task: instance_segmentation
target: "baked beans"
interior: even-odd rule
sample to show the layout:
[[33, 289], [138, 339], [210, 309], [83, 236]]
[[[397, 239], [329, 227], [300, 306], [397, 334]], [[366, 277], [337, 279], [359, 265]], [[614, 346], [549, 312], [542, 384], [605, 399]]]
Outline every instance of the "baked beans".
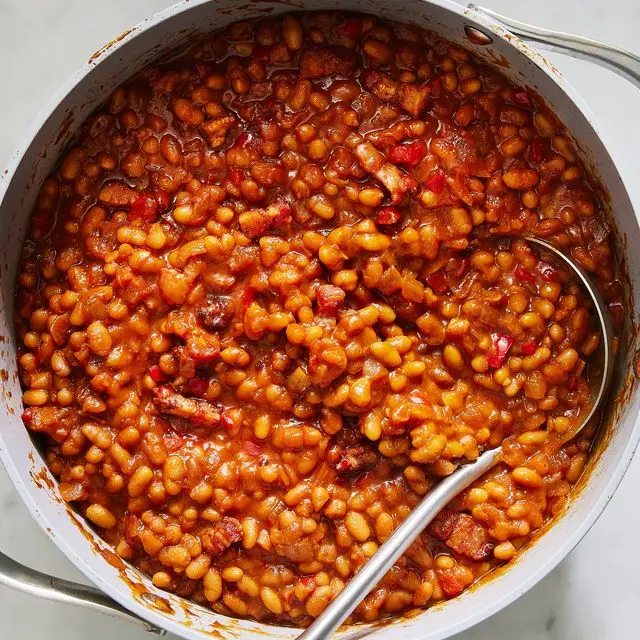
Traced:
[[304, 626], [319, 615], [434, 484], [490, 447], [505, 446], [504, 462], [457, 496], [357, 608], [352, 621], [371, 621], [454, 597], [493, 568], [512, 560], [540, 527], [562, 509], [586, 462], [595, 426], [566, 441], [589, 409], [589, 363], [601, 337], [592, 324], [592, 305], [566, 268], [538, 257], [522, 236], [541, 236], [567, 252], [596, 279], [618, 327], [622, 319], [621, 286], [600, 204], [561, 125], [525, 88], [516, 87], [463, 49], [409, 26], [384, 22], [372, 16], [332, 12], [295, 15], [235, 24], [198, 42], [167, 63], [147, 68], [121, 87], [83, 125], [75, 142], [40, 189], [18, 279], [16, 326], [26, 425], [41, 441], [63, 498], [77, 507], [121, 556], [150, 576], [156, 586], [232, 615]]

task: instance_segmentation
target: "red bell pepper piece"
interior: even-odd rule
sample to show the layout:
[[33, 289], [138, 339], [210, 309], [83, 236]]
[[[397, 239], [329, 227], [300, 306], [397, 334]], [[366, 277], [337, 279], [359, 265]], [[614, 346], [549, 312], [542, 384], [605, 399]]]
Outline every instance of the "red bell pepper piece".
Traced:
[[521, 346], [521, 353], [526, 356], [532, 355], [536, 351], [537, 347], [537, 342], [533, 338], [524, 342]]
[[393, 164], [403, 164], [411, 166], [417, 165], [427, 154], [427, 146], [423, 140], [417, 140], [408, 144], [398, 145], [391, 148], [388, 158]]
[[153, 381], [157, 383], [166, 382], [167, 378], [164, 373], [158, 365], [154, 365], [150, 367], [148, 372]]
[[446, 276], [443, 271], [439, 270], [427, 276], [426, 281], [429, 286], [435, 291], [440, 294], [444, 293], [450, 289], [449, 284]]
[[397, 206], [391, 205], [387, 205], [379, 208], [376, 213], [376, 223], [386, 225], [394, 224], [400, 219], [401, 215], [399, 210]]
[[518, 281], [532, 282], [531, 283], [535, 282], [535, 275], [531, 272], [525, 269], [524, 270], [519, 264], [514, 271], [514, 275]]
[[444, 173], [441, 169], [437, 169], [430, 174], [425, 183], [425, 186], [431, 191], [437, 194], [440, 194], [446, 185], [446, 177]]
[[487, 355], [487, 361], [490, 367], [495, 368], [499, 368], [502, 364], [506, 357], [506, 356], [514, 341], [512, 337], [506, 334], [500, 332], [492, 333], [491, 340], [492, 338], [492, 350]]

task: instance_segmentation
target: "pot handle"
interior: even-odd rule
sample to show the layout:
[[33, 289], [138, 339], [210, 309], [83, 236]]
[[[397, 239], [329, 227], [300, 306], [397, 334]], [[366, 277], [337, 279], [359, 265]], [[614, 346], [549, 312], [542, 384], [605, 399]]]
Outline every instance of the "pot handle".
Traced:
[[[546, 50], [567, 54], [572, 57], [588, 60], [615, 72], [640, 88], [640, 57], [632, 53], [605, 43], [587, 38], [562, 32], [536, 27], [510, 18], [497, 13], [489, 9], [470, 3], [467, 8], [489, 17], [507, 27], [511, 33], [528, 42], [532, 42]], [[486, 37], [492, 38], [486, 34], [481, 34]]]
[[0, 551], [0, 584], [49, 600], [63, 603], [80, 605], [92, 609], [139, 624], [149, 632], [162, 637], [166, 632], [127, 610], [97, 588], [54, 577], [22, 565]]

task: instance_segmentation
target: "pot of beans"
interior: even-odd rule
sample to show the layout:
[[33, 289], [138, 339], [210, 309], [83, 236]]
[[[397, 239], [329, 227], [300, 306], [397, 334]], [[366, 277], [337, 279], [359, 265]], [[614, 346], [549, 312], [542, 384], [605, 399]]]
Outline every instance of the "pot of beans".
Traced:
[[[467, 628], [513, 601], [550, 571], [577, 543], [602, 511], [624, 473], [640, 437], [634, 367], [636, 302], [632, 294], [640, 262], [626, 247], [640, 245], [640, 228], [619, 173], [589, 110], [557, 71], [513, 33], [602, 61], [639, 83], [640, 60], [607, 45], [541, 31], [443, 0], [377, 0], [282, 3], [223, 0], [184, 2], [147, 20], [95, 55], [53, 100], [0, 178], [3, 424], [0, 433], [0, 457], [24, 502], [55, 543], [97, 587], [84, 587], [45, 576], [0, 554], [0, 581], [57, 600], [84, 604], [186, 638], [294, 638], [322, 612], [420, 501], [443, 479], [501, 445], [502, 460], [456, 497], [355, 609], [337, 636], [443, 638]], [[609, 402], [576, 436], [570, 434], [589, 412], [599, 341], [593, 306], [570, 270], [533, 252], [529, 237], [542, 238], [578, 263], [601, 291], [614, 332], [615, 371]]]

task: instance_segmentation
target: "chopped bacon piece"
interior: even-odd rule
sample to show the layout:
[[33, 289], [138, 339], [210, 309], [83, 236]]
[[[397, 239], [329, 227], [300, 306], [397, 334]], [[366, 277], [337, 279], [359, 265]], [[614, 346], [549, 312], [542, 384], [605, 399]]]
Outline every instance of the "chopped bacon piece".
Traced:
[[386, 225], [395, 224], [401, 217], [400, 211], [396, 206], [392, 205], [387, 205], [379, 208], [376, 213], [376, 223]]
[[360, 164], [364, 170], [374, 175], [387, 189], [391, 193], [392, 202], [396, 203], [400, 202], [406, 193], [415, 189], [418, 185], [413, 178], [399, 169], [395, 165], [385, 161], [384, 157], [370, 142], [363, 142], [356, 146], [354, 152]]
[[436, 292], [441, 294], [449, 290], [449, 284], [447, 278], [445, 274], [441, 269], [427, 276], [426, 281], [429, 286]]
[[229, 115], [221, 117], [208, 119], [201, 124], [199, 128], [206, 136], [210, 147], [215, 148], [224, 145], [228, 131], [235, 122], [235, 117]]
[[450, 570], [444, 570], [437, 573], [440, 586], [445, 595], [450, 598], [459, 595], [463, 591], [465, 586], [458, 576]]
[[187, 356], [196, 362], [196, 366], [207, 364], [218, 358], [220, 351], [220, 341], [217, 334], [209, 333], [197, 328], [188, 333], [185, 346]]
[[320, 314], [327, 315], [336, 315], [339, 310], [343, 307], [345, 299], [345, 294], [344, 290], [336, 286], [327, 284], [319, 286], [316, 291], [316, 298]]
[[170, 385], [163, 385], [153, 389], [153, 401], [161, 412], [176, 416], [187, 420], [191, 420], [198, 425], [205, 426], [216, 427], [220, 425], [220, 414], [219, 410], [207, 401], [200, 399], [188, 398], [178, 393]]
[[535, 274], [525, 269], [518, 265], [514, 271], [514, 275], [517, 280], [531, 283], [535, 282]]
[[427, 155], [427, 146], [423, 140], [416, 140], [410, 143], [401, 145], [397, 145], [391, 148], [388, 157], [391, 162], [398, 164], [405, 164], [411, 166], [417, 165]]
[[242, 528], [240, 522], [235, 518], [224, 516], [222, 520], [201, 530], [199, 533], [200, 540], [205, 551], [212, 556], [216, 556], [220, 555], [228, 548], [232, 545], [242, 540]]
[[399, 96], [399, 84], [388, 75], [376, 70], [369, 69], [362, 74], [361, 81], [365, 89], [379, 100], [386, 103], [396, 103]]
[[346, 474], [357, 473], [371, 469], [377, 464], [378, 460], [376, 452], [368, 446], [364, 445], [356, 445], [345, 449], [340, 456], [335, 468], [338, 474]]
[[532, 355], [537, 349], [537, 344], [535, 339], [531, 338], [523, 343], [521, 346], [521, 353], [526, 356]]
[[197, 318], [204, 328], [210, 331], [220, 331], [225, 329], [232, 321], [235, 311], [235, 304], [232, 297], [228, 296], [215, 295], [208, 298], [205, 305], [197, 309], [196, 314]]
[[400, 89], [400, 103], [403, 109], [408, 112], [411, 116], [416, 117], [420, 116], [425, 109], [429, 98], [430, 92], [429, 86], [410, 83], [403, 83]]
[[492, 350], [487, 355], [487, 362], [491, 368], [499, 368], [502, 364], [506, 356], [514, 341], [512, 337], [503, 333], [497, 332], [492, 334], [491, 338], [492, 340]]
[[437, 169], [432, 172], [431, 173], [425, 182], [425, 186], [431, 191], [437, 194], [441, 193], [446, 185], [446, 178], [445, 174], [441, 169]]
[[262, 454], [263, 450], [263, 446], [260, 444], [250, 440], [248, 440], [243, 443], [243, 449], [250, 455], [254, 456], [258, 456]]
[[343, 46], [339, 45], [328, 46], [326, 45], [310, 45], [301, 53], [299, 61], [300, 74], [304, 78], [312, 79], [335, 75], [344, 76], [349, 76], [356, 61], [356, 55], [354, 51]]
[[253, 238], [261, 235], [271, 228], [277, 229], [291, 222], [291, 209], [288, 204], [280, 202], [276, 202], [263, 209], [255, 209], [242, 213], [238, 219], [240, 227], [243, 233], [249, 237]]
[[525, 89], [520, 89], [512, 91], [511, 98], [512, 102], [513, 102], [519, 106], [529, 109], [533, 106], [529, 95]]
[[558, 270], [550, 264], [543, 261], [539, 261], [536, 266], [536, 270], [540, 273], [545, 281], [550, 282], [555, 280], [558, 278], [559, 274]]
[[444, 543], [456, 553], [472, 560], [479, 561], [485, 559], [492, 551], [494, 546], [485, 528], [471, 516], [465, 513], [455, 512], [445, 508], [438, 515], [431, 523], [427, 530], [430, 535]]

